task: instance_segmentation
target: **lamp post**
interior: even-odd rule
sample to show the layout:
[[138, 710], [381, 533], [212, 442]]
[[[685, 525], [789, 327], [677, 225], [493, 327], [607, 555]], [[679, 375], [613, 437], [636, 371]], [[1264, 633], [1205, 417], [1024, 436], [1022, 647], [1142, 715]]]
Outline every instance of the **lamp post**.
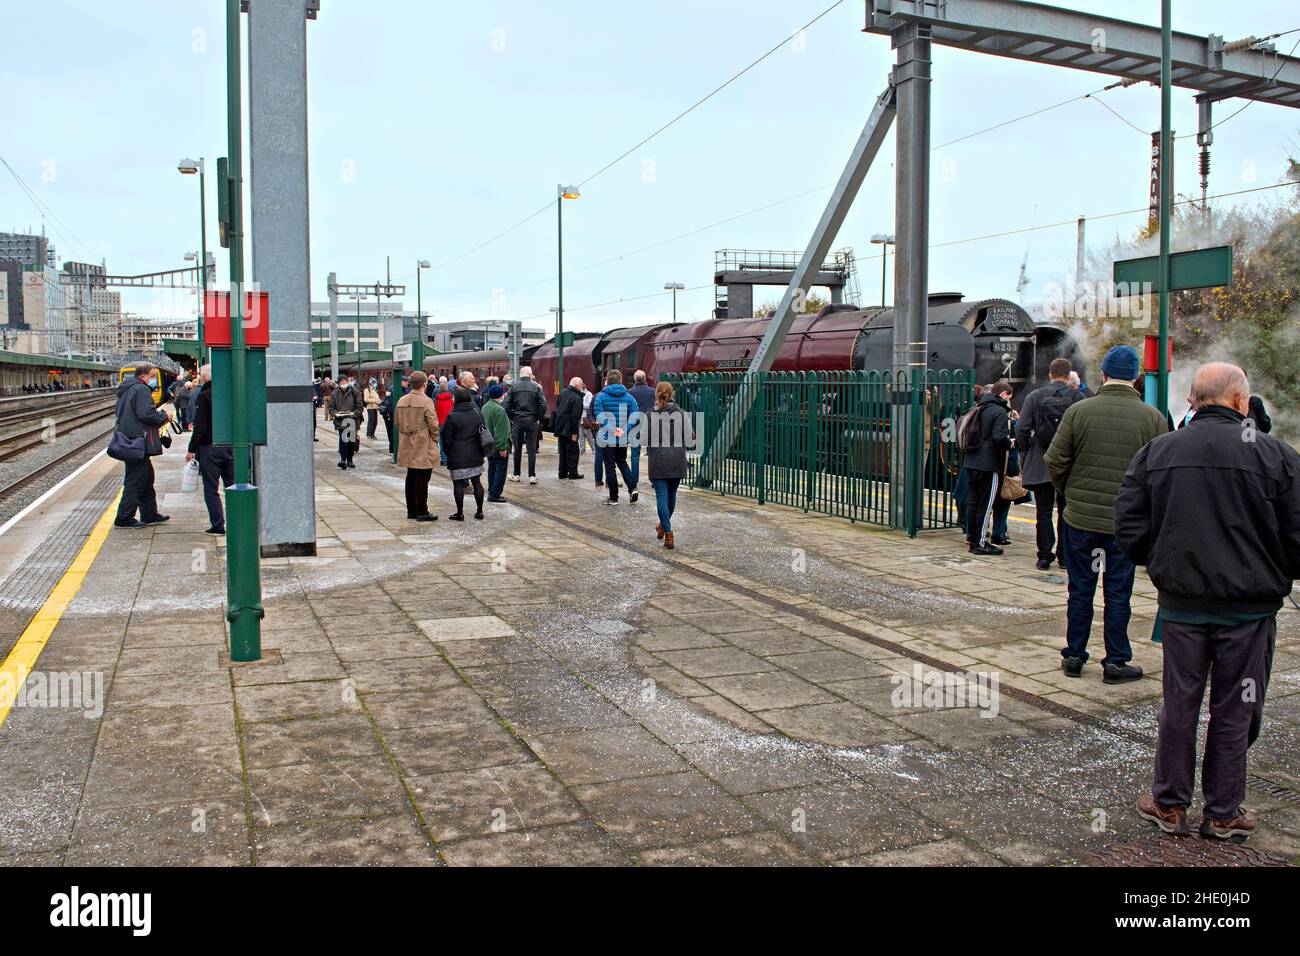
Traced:
[[200, 247], [199, 252], [200, 296], [197, 319], [198, 362], [200, 366], [206, 363], [206, 351], [204, 345], [204, 311], [207, 286], [206, 219], [205, 178], [205, 159], [201, 157], [197, 160], [183, 159], [178, 162], [178, 171], [184, 175], [198, 175], [200, 192]]
[[664, 290], [672, 290], [672, 297], [673, 309], [672, 314], [674, 323], [677, 323], [677, 292], [685, 289], [684, 283], [669, 282], [664, 284]]
[[417, 316], [416, 320], [417, 330], [417, 337], [413, 350], [412, 360], [414, 369], [423, 371], [425, 352], [425, 333], [423, 324], [421, 282], [423, 270], [431, 268], [429, 260], [422, 259], [417, 261]]
[[882, 245], [882, 271], [881, 304], [883, 310], [886, 306], [886, 270], [888, 247], [895, 244], [895, 237], [891, 234], [878, 233], [873, 236], [870, 241], [873, 244], [878, 244]]
[[581, 198], [577, 187], [557, 185], [557, 277], [558, 285], [557, 306], [556, 310], [557, 320], [556, 338], [558, 351], [558, 372], [560, 387], [563, 388], [564, 378], [563, 298], [562, 268], [562, 206], [564, 200]]
[[[196, 324], [197, 363], [200, 368], [204, 364], [202, 329], [203, 303], [203, 293], [200, 292], [196, 313]], [[184, 261], [198, 263], [202, 252], [185, 252]]]

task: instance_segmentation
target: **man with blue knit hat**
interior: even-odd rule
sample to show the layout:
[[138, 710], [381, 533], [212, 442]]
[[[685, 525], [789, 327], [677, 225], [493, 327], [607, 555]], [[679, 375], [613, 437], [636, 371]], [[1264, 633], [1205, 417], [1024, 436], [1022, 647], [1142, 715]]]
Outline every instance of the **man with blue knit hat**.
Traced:
[[1114, 504], [1124, 477], [1136, 453], [1152, 439], [1168, 430], [1165, 418], [1153, 407], [1145, 404], [1136, 387], [1140, 374], [1139, 355], [1132, 346], [1116, 346], [1107, 352], [1101, 364], [1103, 385], [1093, 397], [1069, 406], [1043, 459], [1053, 485], [1067, 500], [1064, 513], [1065, 555], [1069, 584], [1066, 647], [1061, 650], [1065, 675], [1080, 678], [1086, 660], [1098, 576], [1102, 575], [1105, 604], [1103, 630], [1106, 654], [1101, 664], [1105, 683], [1122, 683], [1139, 679], [1143, 670], [1131, 664], [1132, 652], [1127, 632], [1135, 565], [1115, 541]]

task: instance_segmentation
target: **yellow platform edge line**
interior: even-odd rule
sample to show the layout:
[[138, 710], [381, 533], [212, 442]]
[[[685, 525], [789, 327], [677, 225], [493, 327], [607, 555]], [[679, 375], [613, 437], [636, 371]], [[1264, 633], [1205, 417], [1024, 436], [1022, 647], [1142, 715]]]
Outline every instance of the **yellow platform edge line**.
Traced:
[[70, 604], [76, 596], [110, 532], [121, 495], [119, 491], [97, 522], [81, 548], [44, 603], [29, 623], [0, 667], [0, 728], [4, 725], [27, 678], [34, 669], [39, 657]]

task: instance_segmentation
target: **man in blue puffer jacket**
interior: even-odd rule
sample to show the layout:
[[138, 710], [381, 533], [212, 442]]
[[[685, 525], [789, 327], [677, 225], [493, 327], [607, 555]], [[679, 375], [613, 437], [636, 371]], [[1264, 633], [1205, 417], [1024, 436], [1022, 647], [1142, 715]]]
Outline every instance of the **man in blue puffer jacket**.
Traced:
[[606, 503], [611, 506], [618, 504], [619, 474], [629, 490], [629, 501], [634, 504], [638, 499], [635, 480], [628, 466], [628, 448], [631, 441], [630, 431], [639, 427], [640, 415], [636, 401], [622, 383], [622, 372], [612, 368], [606, 375], [606, 387], [592, 400], [592, 415], [601, 426], [596, 435], [596, 441], [603, 459], [609, 496]]

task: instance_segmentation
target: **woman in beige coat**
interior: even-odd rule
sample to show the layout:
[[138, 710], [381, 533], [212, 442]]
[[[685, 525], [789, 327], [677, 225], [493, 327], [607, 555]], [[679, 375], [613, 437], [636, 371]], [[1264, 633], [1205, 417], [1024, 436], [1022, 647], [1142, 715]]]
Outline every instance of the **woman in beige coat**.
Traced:
[[405, 491], [408, 518], [419, 521], [434, 521], [438, 519], [428, 511], [428, 487], [433, 467], [437, 463], [439, 428], [434, 402], [425, 393], [427, 377], [422, 371], [415, 371], [410, 374], [409, 390], [396, 404], [393, 417], [398, 434], [397, 465], [407, 468]]

